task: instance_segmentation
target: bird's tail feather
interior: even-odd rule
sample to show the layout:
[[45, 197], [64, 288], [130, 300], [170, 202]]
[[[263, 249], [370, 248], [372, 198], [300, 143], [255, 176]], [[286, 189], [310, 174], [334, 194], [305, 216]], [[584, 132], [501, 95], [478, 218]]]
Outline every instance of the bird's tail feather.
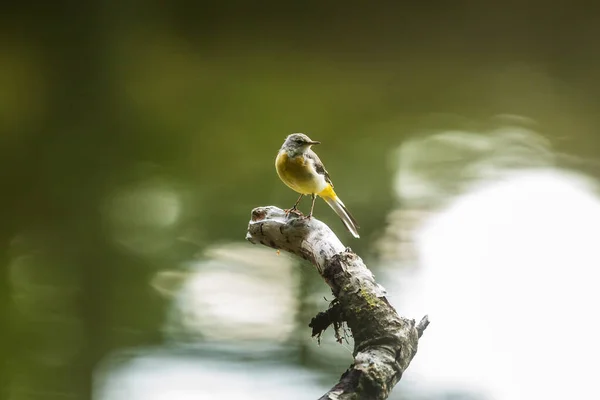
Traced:
[[359, 238], [358, 230], [359, 226], [354, 218], [350, 213], [344, 204], [335, 193], [332, 194], [328, 193], [327, 195], [321, 196], [325, 201], [336, 213], [341, 219], [345, 226], [348, 230], [355, 238]]

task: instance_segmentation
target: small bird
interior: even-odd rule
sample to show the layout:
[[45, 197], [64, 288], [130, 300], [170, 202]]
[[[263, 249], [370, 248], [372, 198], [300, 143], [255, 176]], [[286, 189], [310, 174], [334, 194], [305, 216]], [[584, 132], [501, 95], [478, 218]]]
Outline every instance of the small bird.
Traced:
[[358, 229], [358, 224], [333, 189], [333, 184], [327, 171], [316, 153], [311, 149], [312, 145], [317, 145], [321, 142], [312, 140], [307, 135], [300, 133], [294, 133], [287, 137], [277, 155], [275, 163], [278, 176], [288, 187], [301, 194], [292, 208], [285, 213], [296, 211], [299, 203], [304, 195], [312, 195], [312, 204], [308, 218], [312, 218], [316, 195], [322, 198], [336, 213], [341, 219], [347, 229], [355, 238], [359, 238]]

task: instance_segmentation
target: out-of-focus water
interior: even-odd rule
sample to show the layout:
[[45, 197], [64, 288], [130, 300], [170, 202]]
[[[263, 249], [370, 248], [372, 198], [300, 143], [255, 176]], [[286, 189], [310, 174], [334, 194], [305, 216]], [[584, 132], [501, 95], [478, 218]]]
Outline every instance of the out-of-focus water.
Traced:
[[[578, 390], [578, 398], [594, 398], [589, 362], [598, 351], [592, 342], [599, 328], [588, 317], [599, 300], [593, 289], [598, 186], [599, 116], [597, 109], [600, 58], [594, 41], [599, 28], [590, 12], [570, 4], [468, 4], [359, 9], [306, 3], [306, 9], [284, 9], [274, 4], [258, 8], [195, 5], [184, 2], [138, 4], [127, 1], [30, 7], [16, 5], [2, 13], [0, 59], [0, 160], [4, 184], [0, 204], [0, 263], [3, 271], [0, 290], [0, 399], [144, 399], [317, 397], [336, 381], [352, 359], [352, 340], [339, 346], [327, 332], [320, 346], [310, 338], [309, 318], [327, 306], [332, 294], [308, 264], [243, 241], [251, 208], [263, 205], [291, 206], [297, 196], [277, 180], [273, 157], [287, 134], [303, 131], [324, 144], [316, 148], [344, 201], [361, 225], [361, 240], [353, 239], [330, 209], [319, 200], [315, 212], [372, 268], [401, 314], [417, 319], [429, 312], [432, 322], [421, 342], [421, 349], [393, 395], [394, 399], [549, 398]], [[560, 384], [543, 384], [554, 374], [563, 377]]]

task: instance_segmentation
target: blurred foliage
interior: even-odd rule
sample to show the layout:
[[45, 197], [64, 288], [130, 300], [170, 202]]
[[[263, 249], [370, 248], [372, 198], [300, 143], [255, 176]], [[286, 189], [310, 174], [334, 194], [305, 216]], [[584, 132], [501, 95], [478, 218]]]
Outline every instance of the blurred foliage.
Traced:
[[[61, 2], [4, 4], [0, 27], [0, 156], [4, 193], [0, 200], [1, 327], [0, 357], [3, 361], [1, 399], [53, 398], [51, 393], [67, 393], [82, 399], [91, 396], [92, 373], [98, 361], [115, 349], [161, 343], [167, 301], [148, 285], [157, 270], [177, 269], [212, 244], [243, 240], [250, 209], [261, 204], [291, 205], [296, 197], [276, 179], [273, 162], [284, 135], [301, 130], [324, 144], [318, 149], [341, 195], [362, 225], [363, 239], [351, 243], [354, 250], [372, 255], [371, 244], [383, 231], [387, 213], [396, 206], [391, 181], [396, 165], [393, 150], [412, 135], [440, 129], [484, 129], [490, 116], [501, 113], [525, 115], [534, 119], [557, 149], [581, 156], [597, 155], [600, 145], [596, 131], [600, 114], [596, 113], [600, 63], [594, 40], [600, 29], [591, 12], [567, 2], [503, 2], [495, 5], [466, 1], [382, 6], [305, 2], [301, 5], [276, 2], [134, 2]], [[349, 241], [337, 218], [320, 203], [316, 213]], [[304, 297], [311, 279], [300, 273]], [[299, 327], [310, 312], [300, 309]]]

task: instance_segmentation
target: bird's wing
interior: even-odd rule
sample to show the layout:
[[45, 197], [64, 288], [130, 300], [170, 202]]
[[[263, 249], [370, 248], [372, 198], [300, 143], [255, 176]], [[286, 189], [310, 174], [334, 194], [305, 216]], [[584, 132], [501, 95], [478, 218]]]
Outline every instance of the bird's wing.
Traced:
[[323, 164], [315, 152], [311, 150], [309, 150], [305, 155], [308, 159], [312, 160], [316, 171], [319, 174], [323, 175], [327, 183], [328, 182], [333, 188], [333, 184], [330, 177], [328, 172], [325, 168]]

